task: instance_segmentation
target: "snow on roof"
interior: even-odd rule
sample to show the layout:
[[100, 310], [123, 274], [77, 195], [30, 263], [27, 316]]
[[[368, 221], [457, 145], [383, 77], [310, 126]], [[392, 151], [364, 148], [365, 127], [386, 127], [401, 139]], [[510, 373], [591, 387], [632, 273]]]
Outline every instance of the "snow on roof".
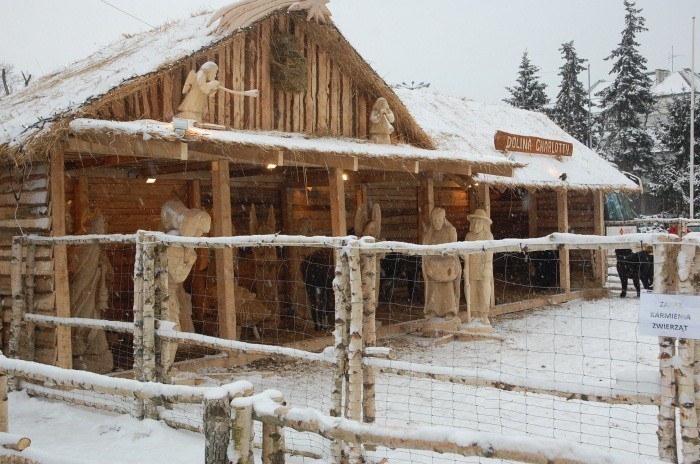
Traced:
[[156, 71], [221, 40], [221, 36], [209, 35], [210, 29], [205, 26], [211, 15], [203, 13], [190, 18], [172, 22], [151, 30], [126, 38], [122, 38], [84, 59], [75, 62], [55, 72], [37, 79], [32, 85], [1, 100], [0, 109], [0, 146], [5, 145], [16, 147], [21, 145], [31, 138], [48, 133], [52, 122], [56, 117], [69, 114], [126, 82]]
[[[526, 166], [516, 169], [512, 178], [478, 175], [482, 181], [494, 184], [535, 187], [562, 187], [573, 189], [637, 190], [637, 186], [607, 161], [568, 134], [542, 113], [527, 111], [504, 104], [487, 104], [445, 95], [426, 89], [416, 90], [394, 89], [418, 123], [432, 138], [438, 149], [456, 152], [473, 153], [513, 160]], [[513, 152], [505, 154], [494, 148], [494, 136], [497, 131], [564, 141], [574, 144], [573, 156], [558, 159], [554, 156]], [[566, 173], [566, 180], [560, 180], [561, 175]]]
[[244, 146], [252, 146], [264, 149], [280, 149], [292, 152], [315, 152], [324, 154], [328, 153], [378, 159], [399, 159], [419, 161], [441, 161], [465, 164], [476, 164], [495, 166], [517, 167], [517, 164], [499, 155], [491, 156], [484, 154], [448, 150], [429, 150], [407, 145], [385, 145], [354, 139], [323, 137], [316, 137], [298, 133], [231, 130], [224, 131], [195, 128], [187, 129], [186, 136], [182, 139], [173, 132], [171, 124], [150, 120], [127, 122], [110, 121], [91, 119], [75, 119], [70, 124], [70, 129], [76, 134], [95, 131], [117, 133], [133, 136], [140, 136], [147, 140], [152, 139], [210, 142]]
[[[676, 71], [670, 74], [658, 84], [652, 86], [651, 91], [653, 95], [658, 97], [677, 94], [689, 93], [691, 88], [691, 79], [692, 73], [689, 69]], [[695, 75], [696, 84], [696, 89], [700, 89], [700, 75]]]

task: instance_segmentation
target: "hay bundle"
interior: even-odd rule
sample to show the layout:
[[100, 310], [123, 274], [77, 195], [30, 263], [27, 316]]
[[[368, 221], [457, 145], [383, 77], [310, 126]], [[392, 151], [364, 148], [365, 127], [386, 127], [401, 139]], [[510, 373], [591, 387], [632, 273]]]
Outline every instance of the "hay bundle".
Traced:
[[271, 82], [277, 89], [293, 93], [301, 93], [305, 92], [307, 83], [307, 60], [303, 53], [303, 49], [300, 42], [296, 36], [279, 31], [275, 31], [272, 38], [271, 45], [271, 63], [270, 67], [271, 77]]

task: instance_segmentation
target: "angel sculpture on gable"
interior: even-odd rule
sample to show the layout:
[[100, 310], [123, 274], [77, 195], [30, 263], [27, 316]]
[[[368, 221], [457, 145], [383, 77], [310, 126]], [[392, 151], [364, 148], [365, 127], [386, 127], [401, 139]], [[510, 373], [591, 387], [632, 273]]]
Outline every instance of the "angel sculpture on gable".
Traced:
[[178, 108], [177, 118], [190, 119], [201, 123], [205, 114], [208, 112], [208, 107], [209, 97], [214, 95], [219, 90], [235, 95], [253, 97], [257, 97], [259, 94], [258, 90], [240, 91], [236, 91], [225, 88], [217, 79], [218, 65], [210, 61], [203, 64], [197, 72], [193, 70], [190, 71], [183, 87], [182, 92], [185, 97]]
[[370, 117], [370, 136], [372, 142], [380, 144], [391, 144], [391, 140], [390, 136], [394, 131], [392, 124], [395, 120], [394, 114], [390, 108], [388, 102], [385, 98], [382, 97], [377, 99], [372, 109]]

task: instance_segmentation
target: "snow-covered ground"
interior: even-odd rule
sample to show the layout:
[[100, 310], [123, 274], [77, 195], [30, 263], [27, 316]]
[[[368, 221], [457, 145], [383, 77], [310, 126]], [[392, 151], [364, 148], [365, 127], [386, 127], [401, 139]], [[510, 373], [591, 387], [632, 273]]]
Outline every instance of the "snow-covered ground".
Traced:
[[[393, 347], [399, 361], [478, 370], [482, 374], [498, 373], [569, 382], [598, 387], [615, 387], [617, 376], [645, 378], [644, 373], [656, 374], [658, 349], [655, 337], [638, 337], [636, 323], [639, 300], [635, 298], [579, 301], [523, 314], [494, 318], [495, 332], [505, 338], [505, 342], [491, 341], [455, 342], [436, 347], [430, 340], [415, 336], [397, 336], [382, 340], [380, 344]], [[523, 435], [564, 439], [586, 444], [624, 456], [629, 455], [631, 463], [639, 456], [656, 457], [657, 408], [650, 406], [616, 406], [456, 385], [447, 383], [392, 375], [377, 375], [377, 417], [380, 424], [450, 426], [514, 436]], [[31, 437], [33, 449], [65, 456], [70, 463], [97, 462], [184, 463], [203, 462], [203, 437], [193, 433], [173, 430], [155, 421], [136, 421], [130, 417], [94, 411], [31, 398], [20, 392], [10, 395], [11, 432]], [[283, 392], [289, 405], [316, 407], [327, 414], [331, 405], [331, 367], [302, 362], [264, 362], [231, 371], [202, 371], [206, 385], [245, 379], [251, 381], [259, 392], [272, 387]], [[438, 463], [466, 462], [496, 462], [488, 459], [464, 458], [425, 452], [392, 451], [380, 448], [370, 456], [389, 457], [390, 462]], [[330, 458], [329, 444], [320, 437], [287, 431], [287, 446]], [[201, 421], [201, 412], [197, 407], [176, 411], [192, 422]], [[289, 462], [318, 462], [308, 458], [294, 457]]]

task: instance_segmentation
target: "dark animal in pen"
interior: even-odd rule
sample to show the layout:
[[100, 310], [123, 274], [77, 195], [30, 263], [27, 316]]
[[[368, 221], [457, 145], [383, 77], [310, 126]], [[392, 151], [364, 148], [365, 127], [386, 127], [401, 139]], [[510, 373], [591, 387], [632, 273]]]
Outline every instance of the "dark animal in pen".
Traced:
[[380, 287], [379, 298], [380, 302], [391, 302], [400, 282], [405, 283], [408, 298], [411, 303], [422, 303], [423, 297], [421, 258], [417, 256], [402, 255], [398, 253], [389, 253], [380, 261]]
[[333, 282], [335, 275], [335, 267], [333, 251], [329, 249], [322, 249], [312, 253], [301, 262], [300, 267], [302, 276], [309, 301], [311, 313], [315, 330], [322, 330], [331, 326], [334, 321], [334, 303]]
[[527, 255], [531, 265], [530, 272], [532, 280], [532, 286], [536, 288], [555, 288], [559, 286], [559, 258], [558, 251], [552, 250], [538, 251], [532, 252]]
[[615, 249], [617, 264], [616, 266], [621, 283], [622, 289], [620, 296], [622, 298], [626, 297], [628, 284], [628, 280], [631, 279], [635, 288], [638, 298], [640, 295], [640, 281], [645, 289], [651, 289], [653, 284], [654, 268], [653, 255], [645, 251], [634, 253], [628, 249]]

